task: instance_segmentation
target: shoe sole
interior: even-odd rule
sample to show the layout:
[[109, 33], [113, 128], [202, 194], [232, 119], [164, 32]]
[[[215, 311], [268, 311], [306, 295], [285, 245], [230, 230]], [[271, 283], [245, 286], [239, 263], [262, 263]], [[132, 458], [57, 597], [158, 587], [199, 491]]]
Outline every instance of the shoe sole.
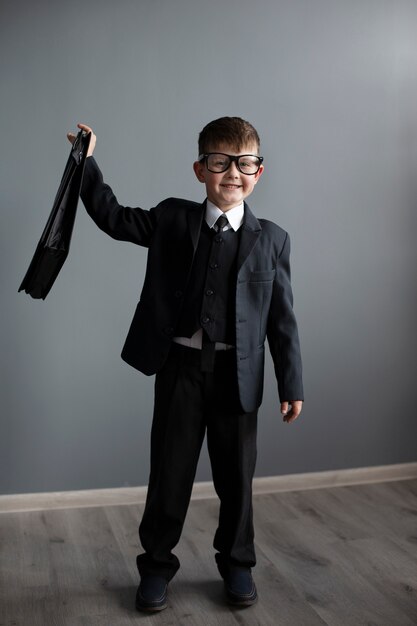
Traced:
[[250, 606], [256, 603], [258, 599], [256, 589], [254, 595], [243, 596], [239, 596], [234, 594], [226, 588], [225, 590], [227, 599], [230, 605], [239, 606]]
[[139, 593], [135, 604], [137, 611], [156, 612], [161, 611], [167, 608], [167, 595], [161, 597], [160, 600], [156, 600], [155, 603], [148, 603], [145, 601], [141, 602], [141, 597]]
[[136, 604], [136, 608], [138, 611], [153, 612], [158, 612], [163, 610], [167, 608], [167, 603], [164, 604], [160, 606], [146, 606], [138, 604]]

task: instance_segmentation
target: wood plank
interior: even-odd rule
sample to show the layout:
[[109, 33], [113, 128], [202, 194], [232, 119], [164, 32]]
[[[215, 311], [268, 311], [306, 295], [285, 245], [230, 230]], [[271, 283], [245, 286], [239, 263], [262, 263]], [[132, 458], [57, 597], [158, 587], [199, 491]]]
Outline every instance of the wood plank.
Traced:
[[[290, 523], [273, 520], [265, 521], [271, 513], [262, 506], [262, 520], [258, 525], [258, 544], [268, 551], [269, 558], [288, 578], [327, 623], [334, 625], [374, 624], [391, 626], [395, 624], [408, 625], [415, 624], [412, 607], [408, 605], [415, 602], [416, 587], [409, 575], [405, 582], [408, 591], [397, 592], [390, 597], [384, 591], [383, 586], [376, 585], [370, 575], [369, 564], [365, 559], [360, 564], [358, 551], [355, 569], [349, 556], [353, 545], [373, 541], [372, 533], [375, 516], [373, 509], [377, 497], [367, 504], [363, 503], [362, 519], [358, 519], [351, 511], [351, 502], [341, 499], [338, 506], [333, 489], [314, 492], [275, 495], [280, 499], [285, 498], [298, 513], [298, 518]], [[393, 534], [393, 529], [386, 525], [384, 531]], [[382, 537], [383, 522], [378, 527]], [[365, 524], [369, 517], [372, 524]], [[352, 491], [363, 487], [352, 487]], [[411, 558], [407, 565], [411, 568]]]
[[258, 604], [245, 610], [234, 609], [225, 603], [222, 584], [214, 559], [213, 539], [217, 524], [218, 500], [196, 500], [191, 503], [182, 538], [175, 551], [181, 562], [181, 568], [170, 585], [169, 608], [157, 615], [140, 614], [135, 610], [134, 601], [139, 578], [134, 560], [140, 551], [138, 527], [144, 505], [89, 507], [4, 514], [0, 516], [0, 625], [63, 626], [126, 626], [132, 623], [191, 626], [233, 626], [237, 624], [255, 626], [363, 626], [409, 626], [417, 624], [417, 479], [394, 482], [258, 495], [254, 497], [256, 541], [258, 561], [254, 574], [260, 598]]
[[[387, 537], [376, 537], [367, 539], [361, 539], [345, 543], [341, 542], [334, 546], [334, 554], [348, 566], [352, 576], [359, 575], [367, 580], [379, 597], [383, 596], [385, 605], [392, 607], [391, 614], [400, 623], [408, 623], [417, 624], [417, 609], [416, 586], [417, 574], [416, 561], [404, 550], [399, 550], [396, 542]], [[414, 547], [415, 557], [417, 553], [416, 547]]]

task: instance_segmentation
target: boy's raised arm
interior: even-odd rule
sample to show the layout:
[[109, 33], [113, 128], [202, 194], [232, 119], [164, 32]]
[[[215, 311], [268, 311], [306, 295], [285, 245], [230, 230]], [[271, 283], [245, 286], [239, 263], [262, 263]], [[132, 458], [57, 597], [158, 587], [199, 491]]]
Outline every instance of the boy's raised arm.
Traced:
[[[87, 211], [90, 216], [101, 230], [116, 240], [128, 241], [148, 248], [155, 228], [156, 218], [154, 210], [147, 210], [123, 206], [119, 204], [110, 186], [104, 183], [102, 174], [93, 156], [96, 143], [96, 136], [90, 127], [84, 124], [78, 123], [77, 127], [86, 132], [91, 133], [91, 137], [88, 151], [86, 163], [81, 191], [81, 197]], [[67, 138], [72, 144], [75, 139], [76, 135], [68, 131]]]

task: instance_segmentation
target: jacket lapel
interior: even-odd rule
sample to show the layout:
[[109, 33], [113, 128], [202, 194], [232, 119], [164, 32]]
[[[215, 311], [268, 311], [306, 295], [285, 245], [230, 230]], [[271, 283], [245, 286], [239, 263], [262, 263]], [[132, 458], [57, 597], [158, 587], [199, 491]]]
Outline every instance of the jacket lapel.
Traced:
[[[262, 229], [261, 225], [248, 206], [245, 202], [244, 209], [244, 219], [241, 228], [242, 229], [238, 253], [237, 264], [237, 271], [238, 273], [256, 243]], [[206, 200], [201, 205], [194, 210], [188, 212], [188, 226], [193, 248], [193, 256], [197, 247], [206, 208]]]
[[237, 263], [237, 272], [239, 273], [240, 269], [255, 245], [261, 232], [262, 228], [259, 222], [249, 208], [249, 207], [245, 202], [245, 207], [244, 220], [242, 225], [242, 229], [238, 254]]

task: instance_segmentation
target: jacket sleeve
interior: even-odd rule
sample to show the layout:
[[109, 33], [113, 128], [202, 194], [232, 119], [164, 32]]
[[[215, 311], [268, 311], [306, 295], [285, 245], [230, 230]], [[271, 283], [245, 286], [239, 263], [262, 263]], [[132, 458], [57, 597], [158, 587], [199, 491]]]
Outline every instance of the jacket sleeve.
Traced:
[[156, 222], [155, 211], [121, 206], [118, 202], [112, 190], [103, 180], [102, 174], [93, 156], [86, 158], [86, 163], [81, 191], [81, 198], [88, 213], [100, 229], [116, 240], [127, 241], [149, 248]]
[[290, 239], [287, 233], [278, 261], [274, 282], [271, 302], [268, 319], [267, 332], [268, 341], [277, 379], [279, 396], [281, 401], [304, 400], [302, 377], [302, 364], [297, 324], [293, 308], [293, 297], [291, 285], [290, 258]]

